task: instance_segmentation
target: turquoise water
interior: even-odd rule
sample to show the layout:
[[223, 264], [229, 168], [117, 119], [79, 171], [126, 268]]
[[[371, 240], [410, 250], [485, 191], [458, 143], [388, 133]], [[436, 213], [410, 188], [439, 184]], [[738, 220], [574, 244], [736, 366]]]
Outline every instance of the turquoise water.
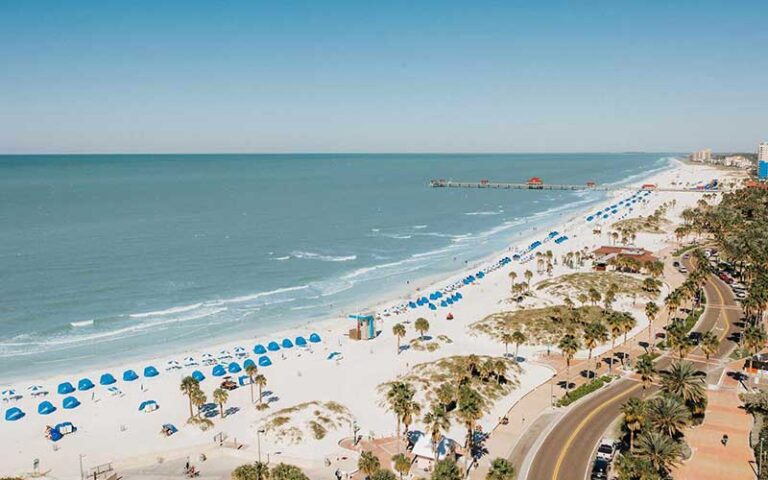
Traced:
[[667, 154], [517, 154], [513, 155], [234, 155], [0, 156], [0, 380], [21, 375], [54, 373], [91, 364], [159, 354], [224, 339], [257, 335], [363, 307], [414, 281], [452, 271], [502, 248], [536, 224], [553, 223], [601, 197], [602, 193], [431, 189], [426, 186], [429, 179], [524, 181], [534, 174], [551, 183], [622, 182], [668, 166]]

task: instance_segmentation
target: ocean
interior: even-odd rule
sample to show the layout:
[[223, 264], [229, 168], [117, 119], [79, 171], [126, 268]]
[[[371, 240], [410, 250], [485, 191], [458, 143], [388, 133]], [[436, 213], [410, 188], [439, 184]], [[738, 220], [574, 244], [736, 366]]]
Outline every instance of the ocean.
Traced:
[[434, 178], [522, 182], [535, 175], [550, 183], [627, 183], [669, 167], [671, 154], [627, 153], [623, 154], [475, 154], [309, 155], [80, 155], [0, 156], [0, 366], [0, 382], [24, 376], [46, 375], [207, 345], [219, 340], [250, 337], [363, 309], [375, 302], [406, 291], [409, 285], [452, 272], [504, 248], [536, 227], [554, 224], [605, 197], [601, 192], [541, 192], [428, 188], [428, 181]]

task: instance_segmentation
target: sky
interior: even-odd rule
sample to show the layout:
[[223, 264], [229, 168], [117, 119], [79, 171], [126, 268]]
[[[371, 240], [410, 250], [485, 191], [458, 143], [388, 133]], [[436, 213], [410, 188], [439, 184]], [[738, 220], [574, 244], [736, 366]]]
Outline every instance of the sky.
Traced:
[[763, 0], [721, 1], [465, 1], [399, 0], [223, 1], [3, 0], [0, 4], [0, 153], [343, 152], [487, 152], [688, 151], [709, 146], [717, 151], [754, 151], [759, 141], [768, 139], [768, 7]]

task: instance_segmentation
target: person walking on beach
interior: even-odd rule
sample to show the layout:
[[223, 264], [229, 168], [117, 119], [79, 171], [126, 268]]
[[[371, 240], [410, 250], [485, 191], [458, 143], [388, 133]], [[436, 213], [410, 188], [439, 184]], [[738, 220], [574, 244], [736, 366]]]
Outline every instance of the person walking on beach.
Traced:
[[729, 438], [727, 434], [724, 434], [722, 437], [721, 442], [723, 446], [727, 446], [727, 445]]

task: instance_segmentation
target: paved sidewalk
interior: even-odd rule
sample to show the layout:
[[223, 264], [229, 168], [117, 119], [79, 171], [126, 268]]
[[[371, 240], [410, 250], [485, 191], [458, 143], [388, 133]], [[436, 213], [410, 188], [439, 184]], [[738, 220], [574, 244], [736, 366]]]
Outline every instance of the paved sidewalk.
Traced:
[[[752, 425], [752, 416], [739, 407], [743, 404], [738, 397], [740, 389], [737, 381], [725, 374], [722, 386], [719, 390], [711, 390], [707, 392], [709, 402], [703, 425], [685, 431], [685, 437], [692, 450], [692, 458], [672, 472], [675, 480], [693, 480], [754, 479], [755, 475], [752, 464], [754, 459], [752, 450], [749, 445], [749, 438]], [[721, 440], [723, 434], [727, 434], [729, 438], [727, 445], [723, 447]], [[738, 367], [731, 367], [731, 371], [739, 371]]]

